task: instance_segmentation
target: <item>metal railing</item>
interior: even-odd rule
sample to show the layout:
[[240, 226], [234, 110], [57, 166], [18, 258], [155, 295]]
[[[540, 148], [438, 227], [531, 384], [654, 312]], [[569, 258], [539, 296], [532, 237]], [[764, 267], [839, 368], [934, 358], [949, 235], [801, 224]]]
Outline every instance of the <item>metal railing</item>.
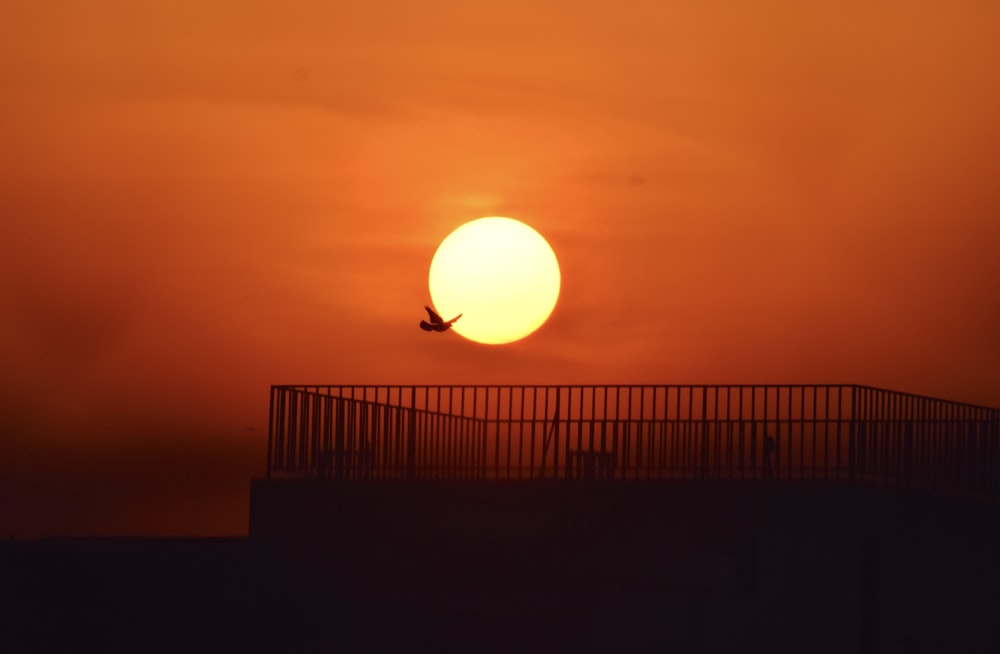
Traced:
[[937, 488], [997, 498], [1000, 466], [1000, 410], [857, 385], [506, 386], [414, 386], [299, 385], [271, 387], [267, 476], [289, 475], [341, 479], [471, 479], [758, 480], [862, 480], [924, 488]]

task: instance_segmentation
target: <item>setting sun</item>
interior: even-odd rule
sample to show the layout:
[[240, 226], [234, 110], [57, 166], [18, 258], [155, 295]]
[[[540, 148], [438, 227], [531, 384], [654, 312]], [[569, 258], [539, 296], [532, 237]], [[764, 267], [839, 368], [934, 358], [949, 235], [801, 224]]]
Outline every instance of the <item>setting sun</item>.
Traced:
[[467, 339], [486, 344], [503, 344], [521, 339], [537, 330], [550, 315], [558, 299], [561, 277], [557, 259], [550, 245], [536, 230], [519, 221], [503, 217], [486, 217], [466, 223], [447, 236], [437, 249], [430, 266], [429, 284], [432, 300], [438, 312], [446, 316], [464, 314], [452, 329]]

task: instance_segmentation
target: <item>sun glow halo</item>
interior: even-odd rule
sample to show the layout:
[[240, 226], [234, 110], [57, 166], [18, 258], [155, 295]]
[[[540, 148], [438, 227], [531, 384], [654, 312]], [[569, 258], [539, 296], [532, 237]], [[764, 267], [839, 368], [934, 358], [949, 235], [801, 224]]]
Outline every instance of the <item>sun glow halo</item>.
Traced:
[[541, 234], [523, 222], [503, 217], [485, 217], [465, 223], [447, 236], [437, 249], [430, 266], [429, 284], [433, 305], [446, 321], [461, 312], [462, 316], [451, 328], [465, 338], [481, 343], [500, 344], [516, 341], [536, 331], [548, 318], [555, 306], [560, 290], [561, 276], [555, 253]]

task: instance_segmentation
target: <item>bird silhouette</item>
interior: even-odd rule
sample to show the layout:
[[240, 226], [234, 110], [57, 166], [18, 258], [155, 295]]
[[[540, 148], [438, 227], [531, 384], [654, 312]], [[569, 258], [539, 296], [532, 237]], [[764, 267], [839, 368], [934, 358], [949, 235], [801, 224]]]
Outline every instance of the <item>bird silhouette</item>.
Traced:
[[433, 331], [444, 332], [451, 328], [452, 324], [462, 316], [461, 312], [455, 317], [448, 321], [444, 321], [435, 311], [428, 306], [424, 306], [430, 318], [430, 322], [420, 320], [420, 328], [426, 331]]

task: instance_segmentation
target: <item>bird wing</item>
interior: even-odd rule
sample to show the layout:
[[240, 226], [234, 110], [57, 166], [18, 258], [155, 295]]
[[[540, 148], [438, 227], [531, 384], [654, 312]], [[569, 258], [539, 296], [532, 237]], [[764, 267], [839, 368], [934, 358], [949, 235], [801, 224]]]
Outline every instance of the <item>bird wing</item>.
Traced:
[[430, 322], [436, 324], [444, 323], [443, 322], [442, 318], [428, 306], [424, 306], [430, 318]]
[[461, 318], [463, 314], [461, 313], [460, 313], [449, 321], [448, 320], [448, 324], [454, 323], [456, 321], [460, 318]]

